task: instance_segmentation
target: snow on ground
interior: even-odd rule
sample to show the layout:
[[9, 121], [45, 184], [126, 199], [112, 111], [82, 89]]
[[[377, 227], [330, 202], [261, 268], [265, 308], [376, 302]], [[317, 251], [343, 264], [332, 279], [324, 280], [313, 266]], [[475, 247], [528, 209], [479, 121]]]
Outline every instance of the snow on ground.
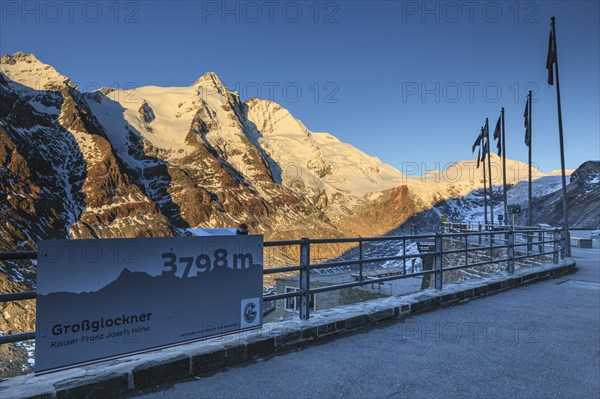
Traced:
[[[560, 190], [562, 186], [562, 180], [561, 176], [544, 176], [532, 182], [532, 197], [541, 197]], [[511, 204], [519, 204], [526, 205], [528, 200], [528, 181], [521, 181], [513, 186], [507, 193], [507, 201]], [[566, 181], [568, 185], [570, 181], [570, 176], [566, 176]]]
[[54, 115], [59, 115], [61, 110], [56, 107], [46, 105], [39, 101], [33, 100], [32, 100], [28, 102], [34, 109], [40, 113]]
[[26, 350], [27, 354], [27, 360], [28, 364], [32, 367], [34, 367], [35, 362], [34, 357], [35, 359], [35, 341], [33, 340], [30, 340], [26, 341], [16, 342], [16, 346], [20, 347]]
[[594, 173], [589, 175], [589, 180], [587, 180], [587, 183], [591, 185], [600, 183], [600, 173]]

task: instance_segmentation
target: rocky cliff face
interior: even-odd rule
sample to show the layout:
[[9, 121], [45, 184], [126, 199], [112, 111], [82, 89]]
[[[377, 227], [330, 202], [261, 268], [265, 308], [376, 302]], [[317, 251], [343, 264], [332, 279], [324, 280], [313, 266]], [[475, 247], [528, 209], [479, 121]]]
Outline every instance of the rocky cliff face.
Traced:
[[[585, 228], [600, 229], [600, 161], [588, 161], [584, 163], [571, 174], [570, 181], [567, 186], [567, 200], [569, 224], [572, 228]], [[536, 200], [534, 204], [532, 218], [535, 223], [548, 223], [554, 225], [564, 225], [562, 194], [562, 190], [559, 189]]]
[[404, 224], [411, 217], [419, 213], [428, 211], [431, 207], [425, 207], [413, 194], [406, 185], [380, 192], [377, 197], [365, 202], [354, 209], [351, 215], [344, 217], [340, 222], [346, 224], [352, 231], [352, 236], [361, 236], [384, 235]]
[[[249, 139], [247, 111], [235, 93], [230, 93], [211, 72], [187, 88], [174, 93], [169, 90], [140, 90], [140, 96], [111, 89], [83, 94], [66, 78], [31, 55], [18, 53], [1, 59], [2, 79], [0, 89], [3, 156], [7, 173], [2, 176], [7, 201], [2, 202], [8, 214], [38, 197], [38, 209], [28, 204], [30, 227], [21, 229], [20, 241], [29, 240], [24, 247], [33, 248], [39, 238], [137, 237], [182, 234], [185, 227], [206, 227], [229, 226], [245, 221], [256, 231], [271, 236], [301, 236], [303, 226], [307, 231], [334, 234], [335, 230], [324, 213], [310, 201], [275, 180], [264, 153]], [[14, 215], [6, 227], [7, 247], [14, 247], [17, 229], [12, 220], [22, 216]], [[169, 95], [180, 102], [159, 101]], [[51, 212], [55, 218], [44, 218], [44, 212]], [[37, 236], [24, 237], [37, 231]]]

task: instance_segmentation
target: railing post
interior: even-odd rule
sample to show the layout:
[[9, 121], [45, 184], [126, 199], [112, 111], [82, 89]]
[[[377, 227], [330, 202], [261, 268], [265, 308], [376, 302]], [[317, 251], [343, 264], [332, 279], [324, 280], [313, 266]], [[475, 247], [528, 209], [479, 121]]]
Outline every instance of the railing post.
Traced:
[[469, 254], [468, 247], [468, 233], [464, 236], [465, 238], [465, 266], [468, 266], [468, 252]]
[[362, 239], [359, 239], [359, 281], [362, 281], [363, 279], [363, 261], [362, 263], [363, 257], [363, 243]]
[[300, 291], [301, 295], [300, 300], [300, 318], [303, 320], [308, 320], [310, 316], [310, 239], [305, 237], [301, 239], [300, 248]]
[[[482, 236], [480, 233], [478, 236], [478, 245], [481, 246], [482, 242]], [[481, 222], [478, 222], [478, 231], [481, 232], [482, 230]]]
[[[568, 234], [565, 228], [563, 228], [561, 232], [561, 259], [565, 259], [567, 256], [571, 256], [568, 253], [568, 246], [570, 243], [570, 239]], [[566, 241], [569, 240], [569, 243]]]
[[542, 242], [544, 241], [544, 235], [543, 230], [540, 229], [539, 233], [538, 231], [538, 253], [541, 254], [543, 253], [543, 246]]
[[512, 229], [508, 234], [508, 274], [510, 275], [514, 274], [514, 247], [515, 237], [514, 232]]
[[406, 238], [403, 238], [403, 274], [406, 275]]
[[570, 235], [570, 231], [566, 230], [566, 228], [563, 228], [563, 242], [564, 254], [563, 259], [568, 256], [569, 258], [571, 255], [571, 246]]
[[494, 231], [490, 230], [489, 237], [489, 254], [490, 262], [493, 258], [493, 243], [492, 238], [493, 232]]
[[559, 260], [559, 256], [558, 251], [560, 250], [559, 245], [559, 241], [562, 239], [557, 228], [554, 232], [553, 247], [553, 262], [554, 264], [558, 264]]
[[441, 234], [436, 234], [435, 237], [435, 290], [442, 290], [442, 268], [443, 264], [442, 259], [443, 255], [442, 236]]

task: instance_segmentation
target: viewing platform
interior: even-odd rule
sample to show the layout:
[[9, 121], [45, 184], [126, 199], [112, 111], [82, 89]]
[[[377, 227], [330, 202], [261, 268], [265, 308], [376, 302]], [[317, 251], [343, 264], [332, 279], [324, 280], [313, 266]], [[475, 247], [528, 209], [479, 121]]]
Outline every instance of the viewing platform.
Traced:
[[[0, 380], [0, 396], [4, 399], [30, 397], [54, 398], [73, 397], [119, 397], [135, 395], [146, 398], [215, 397], [466, 397], [598, 397], [600, 389], [600, 251], [596, 249], [572, 248], [572, 257], [537, 265], [524, 264], [511, 273], [503, 272], [453, 283], [444, 281], [442, 289], [434, 271], [412, 270], [403, 279], [398, 279], [399, 270], [391, 268], [387, 277], [376, 271], [375, 286], [384, 278], [396, 283], [415, 285], [417, 292], [398, 296], [391, 292], [372, 300], [315, 310], [306, 321], [296, 317], [265, 323], [261, 328], [37, 376], [27, 375]], [[332, 279], [333, 284], [362, 284], [359, 288], [372, 292], [370, 272], [365, 272], [361, 281]], [[419, 290], [419, 276], [432, 276], [430, 288]], [[443, 276], [451, 276], [452, 266], [448, 263]], [[275, 302], [286, 300], [274, 294]], [[327, 280], [328, 273], [322, 273], [322, 281]], [[311, 290], [324, 289], [317, 284]]]

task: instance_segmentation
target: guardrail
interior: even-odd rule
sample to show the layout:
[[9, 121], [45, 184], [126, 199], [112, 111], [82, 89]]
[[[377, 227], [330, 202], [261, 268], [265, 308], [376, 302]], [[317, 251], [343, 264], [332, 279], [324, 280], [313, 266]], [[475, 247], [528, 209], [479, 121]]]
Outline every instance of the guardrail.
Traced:
[[[299, 291], [278, 293], [263, 296], [263, 302], [269, 302], [289, 298], [299, 298], [299, 314], [301, 319], [307, 320], [310, 316], [310, 297], [314, 294], [407, 278], [422, 276], [434, 276], [435, 289], [441, 290], [444, 272], [507, 262], [506, 272], [514, 274], [515, 261], [540, 256], [552, 255], [554, 264], [565, 257], [565, 242], [562, 229], [523, 229], [516, 230], [489, 230], [397, 236], [389, 236], [362, 238], [315, 239], [303, 238], [299, 240], [269, 241], [264, 243], [265, 250], [269, 248], [288, 246], [296, 247], [300, 259], [297, 265], [264, 268], [263, 275], [269, 275], [295, 272], [299, 272]], [[357, 253], [356, 259], [346, 260], [340, 257], [318, 263], [311, 263], [311, 247], [323, 244], [344, 244], [353, 245]], [[332, 268], [343, 268], [358, 275], [355, 281], [311, 288], [310, 276], [312, 271]], [[363, 249], [367, 243], [393, 242], [401, 243], [402, 253], [398, 255], [377, 257], [365, 257]], [[369, 270], [369, 264], [394, 261], [402, 265], [402, 272], [378, 277], [365, 276], [364, 272]], [[36, 299], [35, 291], [1, 294], [0, 303]], [[35, 332], [24, 333], [0, 336], [0, 345], [35, 339]], [[37, 252], [0, 253], [0, 261], [15, 260], [37, 259]], [[427, 259], [433, 260], [432, 270], [414, 270], [414, 267], [407, 268], [407, 261], [418, 258]], [[414, 253], [407, 253], [407, 242], [428, 242], [430, 251]], [[465, 263], [457, 265], [444, 265], [444, 255], [465, 254]], [[469, 253], [483, 250], [489, 253], [489, 260], [469, 264]], [[444, 250], [443, 242], [464, 244], [463, 248]], [[519, 247], [525, 249], [518, 252]]]
[[495, 230], [546, 230], [551, 227], [547, 225], [530, 226], [515, 226], [513, 228], [512, 224], [491, 223], [487, 223], [487, 224], [483, 221], [471, 221], [465, 222], [447, 221], [442, 223], [442, 230], [447, 231], [453, 229], [460, 229], [458, 228], [467, 229], [472, 231]]

